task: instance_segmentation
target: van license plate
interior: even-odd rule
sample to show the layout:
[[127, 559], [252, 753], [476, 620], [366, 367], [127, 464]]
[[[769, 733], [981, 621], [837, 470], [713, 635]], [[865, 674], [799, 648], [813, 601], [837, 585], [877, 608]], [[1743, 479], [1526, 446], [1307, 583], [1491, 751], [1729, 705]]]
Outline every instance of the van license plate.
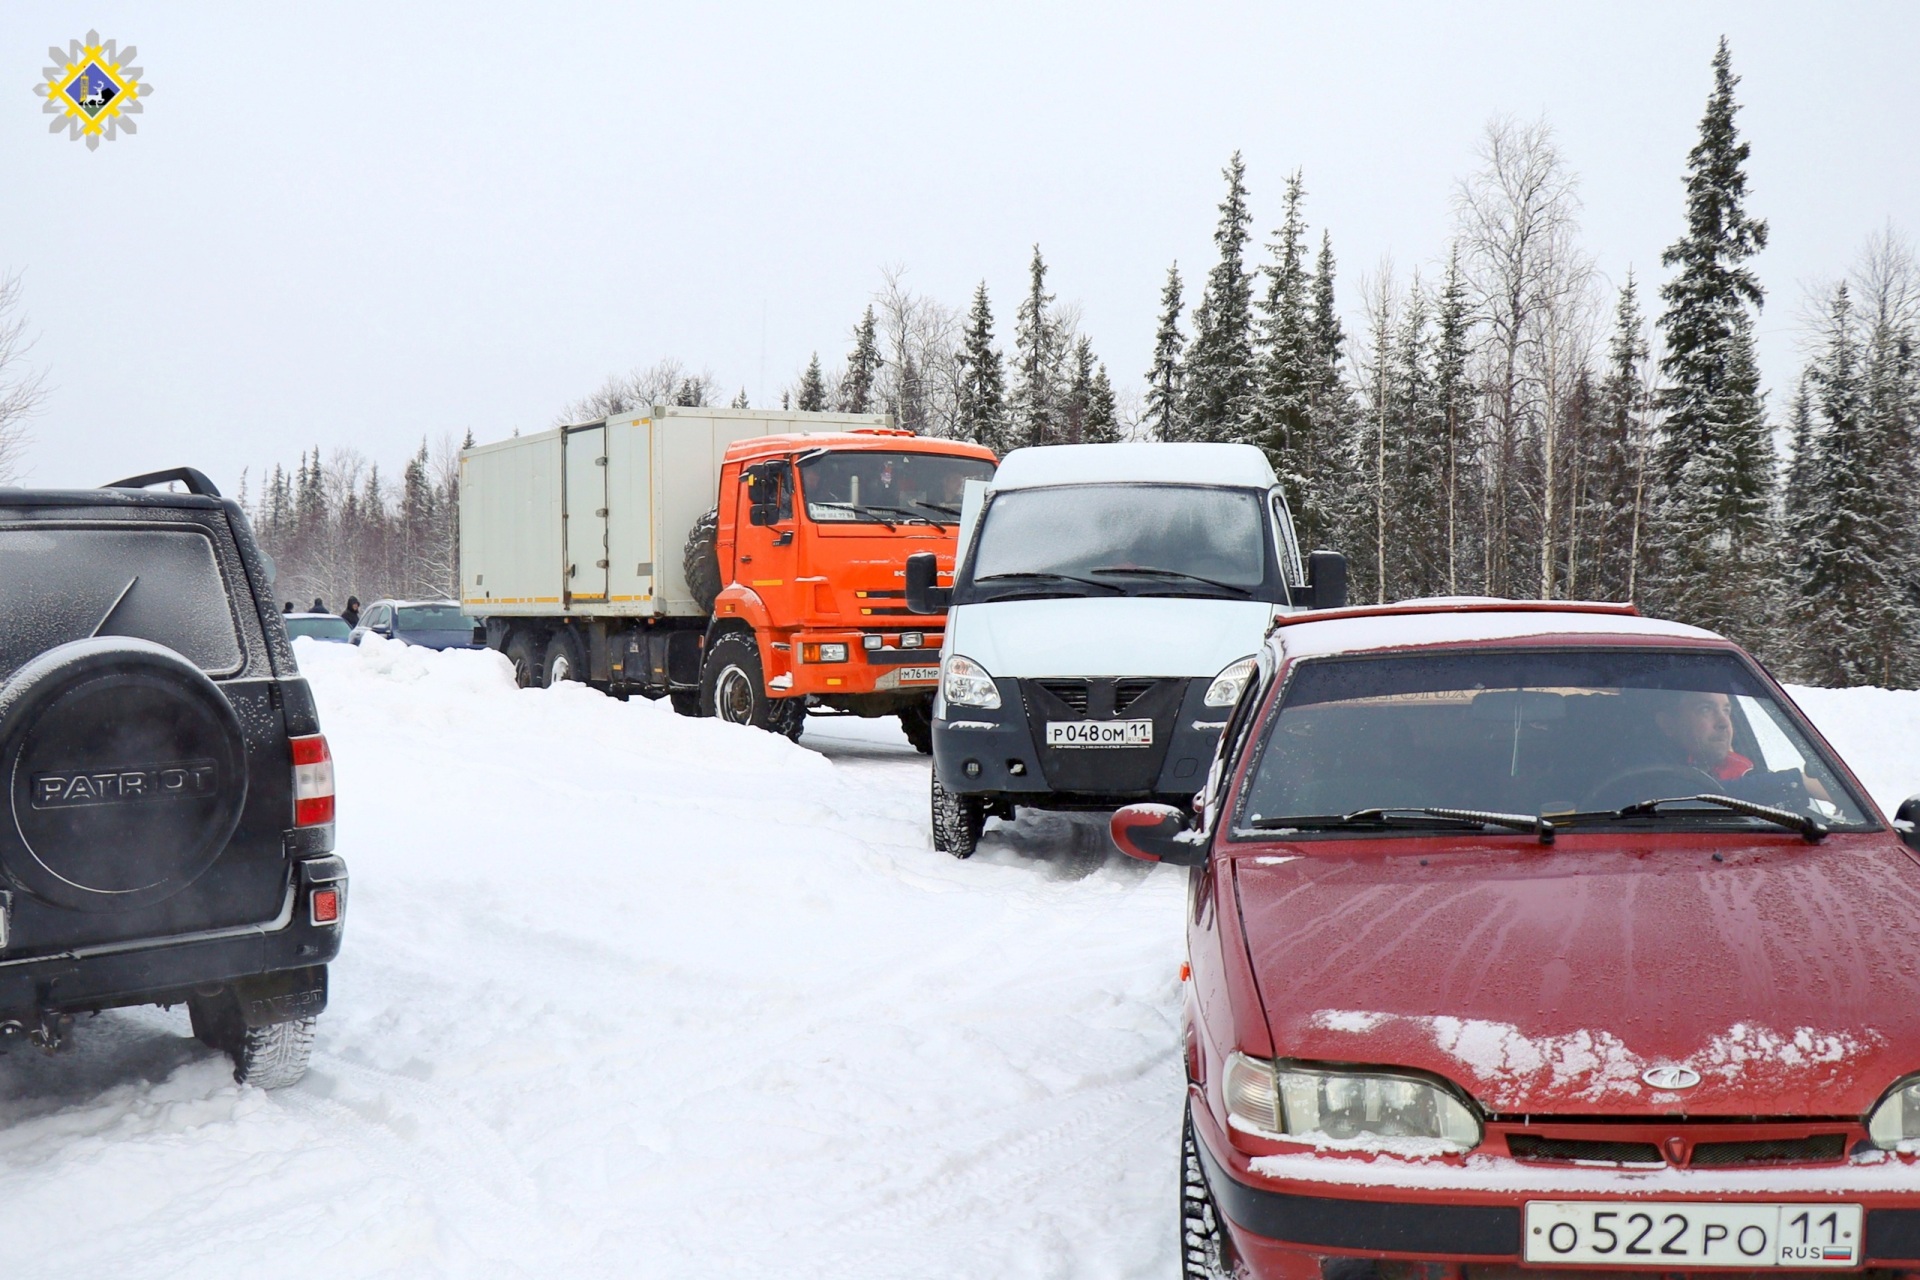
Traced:
[[1734, 1269], [1773, 1267], [1811, 1268], [1849, 1268], [1859, 1265], [1862, 1253], [1862, 1209], [1859, 1205], [1614, 1201], [1610, 1202], [1528, 1202], [1525, 1213], [1525, 1259], [1526, 1263], [1601, 1264], [1617, 1266]]
[[899, 668], [899, 678], [902, 683], [916, 682], [921, 683], [934, 683], [938, 681], [940, 670], [939, 666], [906, 666]]
[[1148, 720], [1046, 722], [1046, 746], [1058, 748], [1120, 748], [1147, 747], [1153, 745], [1153, 721]]

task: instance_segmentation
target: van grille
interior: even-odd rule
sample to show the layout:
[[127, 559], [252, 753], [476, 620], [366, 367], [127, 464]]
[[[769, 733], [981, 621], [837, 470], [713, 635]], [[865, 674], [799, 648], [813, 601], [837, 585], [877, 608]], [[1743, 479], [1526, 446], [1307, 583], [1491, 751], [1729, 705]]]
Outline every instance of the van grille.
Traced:
[[1036, 682], [1039, 687], [1069, 707], [1072, 712], [1078, 715], [1086, 715], [1089, 704], [1089, 687], [1085, 681], [1077, 680], [1041, 680]]

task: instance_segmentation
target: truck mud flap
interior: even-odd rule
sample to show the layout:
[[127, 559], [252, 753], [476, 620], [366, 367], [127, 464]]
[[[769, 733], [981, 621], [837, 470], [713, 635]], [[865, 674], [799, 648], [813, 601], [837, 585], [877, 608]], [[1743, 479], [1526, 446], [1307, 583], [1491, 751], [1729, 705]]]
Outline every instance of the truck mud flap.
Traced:
[[325, 1011], [328, 999], [327, 966], [321, 965], [298, 969], [280, 971], [236, 980], [232, 985], [242, 1021], [249, 1028], [259, 1028], [315, 1016]]

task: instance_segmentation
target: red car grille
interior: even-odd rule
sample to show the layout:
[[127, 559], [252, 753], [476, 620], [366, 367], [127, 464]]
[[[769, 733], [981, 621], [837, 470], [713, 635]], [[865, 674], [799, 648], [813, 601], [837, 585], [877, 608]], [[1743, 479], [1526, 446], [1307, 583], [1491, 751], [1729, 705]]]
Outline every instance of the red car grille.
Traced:
[[[1803, 1127], [1778, 1126], [1772, 1133], [1763, 1125], [1715, 1124], [1708, 1132], [1689, 1132], [1685, 1125], [1654, 1133], [1653, 1126], [1621, 1125], [1626, 1131], [1594, 1137], [1592, 1127], [1583, 1132], [1543, 1132], [1518, 1128], [1505, 1131], [1508, 1152], [1516, 1159], [1536, 1163], [1598, 1163], [1614, 1165], [1668, 1165], [1700, 1169], [1714, 1169], [1756, 1166], [1837, 1164], [1845, 1161], [1851, 1144], [1848, 1132], [1807, 1133]], [[1750, 1137], [1737, 1137], [1743, 1128], [1754, 1134]]]

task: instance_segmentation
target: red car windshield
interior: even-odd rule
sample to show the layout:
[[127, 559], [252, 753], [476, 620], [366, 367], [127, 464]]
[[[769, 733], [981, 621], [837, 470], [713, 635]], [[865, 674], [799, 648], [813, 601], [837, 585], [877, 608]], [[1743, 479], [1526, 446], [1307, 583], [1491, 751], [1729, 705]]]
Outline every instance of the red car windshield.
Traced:
[[[1810, 741], [1784, 706], [1743, 662], [1727, 653], [1566, 649], [1311, 660], [1297, 665], [1265, 730], [1254, 772], [1237, 808], [1236, 835], [1270, 839], [1292, 819], [1445, 808], [1567, 819], [1580, 813], [1601, 821], [1641, 802], [1717, 793], [1810, 816], [1835, 829], [1871, 822], [1832, 759]], [[1632, 815], [1633, 821], [1660, 826], [1756, 822], [1754, 818], [1703, 802], [1687, 801]], [[1353, 823], [1301, 823], [1301, 833], [1352, 834]]]

